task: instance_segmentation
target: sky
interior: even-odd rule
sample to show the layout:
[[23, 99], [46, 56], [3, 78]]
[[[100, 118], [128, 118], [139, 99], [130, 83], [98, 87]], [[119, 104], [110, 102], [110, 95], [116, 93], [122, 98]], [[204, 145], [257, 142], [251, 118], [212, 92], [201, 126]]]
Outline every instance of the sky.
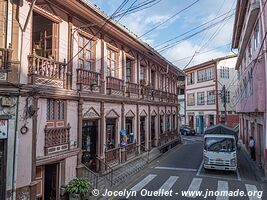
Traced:
[[[236, 6], [236, 0], [156, 0], [156, 4], [146, 9], [130, 14], [115, 18], [120, 23], [128, 28], [128, 29], [150, 45], [176, 66], [182, 69], [210, 60], [215, 58], [232, 54], [231, 49], [231, 45], [234, 17], [234, 10]], [[111, 16], [123, 1], [124, 0], [90, 0], [93, 3], [107, 14]], [[133, 7], [138, 4], [149, 0], [128, 0], [127, 4], [122, 8], [126, 10]], [[154, 27], [160, 25], [159, 27], [144, 35], [142, 35]], [[176, 38], [167, 44], [166, 41]], [[174, 17], [170, 19], [171, 16], [175, 16]], [[205, 30], [208, 26], [210, 28]]]

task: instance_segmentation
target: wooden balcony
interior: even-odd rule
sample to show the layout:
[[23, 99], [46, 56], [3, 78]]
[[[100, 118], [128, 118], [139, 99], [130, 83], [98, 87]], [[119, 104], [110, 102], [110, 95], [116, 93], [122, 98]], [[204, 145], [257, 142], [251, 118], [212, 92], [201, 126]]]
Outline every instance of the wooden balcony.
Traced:
[[56, 60], [43, 57], [39, 56], [34, 53], [33, 54], [28, 56], [28, 61], [29, 65], [28, 70], [28, 83], [34, 85], [40, 85], [52, 87], [65, 88], [66, 86], [66, 64], [61, 62], [56, 61]]
[[7, 79], [7, 74], [11, 67], [11, 58], [12, 50], [10, 49], [0, 48], [0, 81], [6, 81]]
[[97, 91], [99, 92], [100, 86], [100, 73], [83, 69], [77, 69], [77, 85], [79, 90]]
[[46, 125], [44, 130], [45, 134], [45, 155], [47, 155], [64, 151], [69, 150], [69, 134], [70, 126], [69, 123], [66, 127], [52, 128], [48, 128]]
[[127, 82], [126, 85], [126, 91], [129, 97], [138, 97], [139, 93], [139, 85], [135, 83]]
[[120, 95], [124, 95], [124, 81], [121, 79], [120, 79], [113, 77], [107, 76], [106, 79], [106, 85], [107, 93], [110, 94]]
[[164, 100], [167, 101], [168, 99], [168, 92], [164, 91], [161, 91], [161, 98], [163, 102]]
[[109, 165], [110, 166], [115, 166], [119, 164], [120, 162], [120, 148], [115, 148], [107, 150], [105, 152], [105, 163]]

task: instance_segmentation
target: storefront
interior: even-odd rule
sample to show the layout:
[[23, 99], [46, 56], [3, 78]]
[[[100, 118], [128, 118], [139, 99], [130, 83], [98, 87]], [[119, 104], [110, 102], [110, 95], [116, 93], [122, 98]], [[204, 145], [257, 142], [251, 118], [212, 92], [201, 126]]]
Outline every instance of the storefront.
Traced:
[[8, 120], [2, 120], [0, 118], [0, 199], [5, 199], [5, 194], [6, 178], [6, 174], [7, 156], [7, 136]]

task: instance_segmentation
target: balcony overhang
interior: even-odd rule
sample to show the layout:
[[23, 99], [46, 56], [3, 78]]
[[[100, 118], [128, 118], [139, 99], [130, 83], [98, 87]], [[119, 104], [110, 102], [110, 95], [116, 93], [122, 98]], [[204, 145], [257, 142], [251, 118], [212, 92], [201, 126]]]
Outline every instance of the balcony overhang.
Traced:
[[237, 70], [239, 67], [246, 49], [246, 47], [248, 43], [252, 32], [255, 24], [257, 20], [257, 17], [259, 13], [260, 9], [260, 5], [259, 1], [256, 1], [250, 5], [250, 7], [244, 30], [245, 30], [242, 35], [239, 51], [239, 55], [236, 64], [235, 69]]

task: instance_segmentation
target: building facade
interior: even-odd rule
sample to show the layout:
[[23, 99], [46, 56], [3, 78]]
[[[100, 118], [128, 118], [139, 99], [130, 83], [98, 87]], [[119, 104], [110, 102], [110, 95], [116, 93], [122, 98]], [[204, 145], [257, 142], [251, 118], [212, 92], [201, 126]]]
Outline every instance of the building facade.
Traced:
[[[235, 75], [234, 69], [236, 58], [235, 56], [228, 56], [208, 61], [204, 63], [185, 69], [186, 78], [185, 87], [186, 109], [186, 124], [195, 129], [197, 132], [202, 134], [207, 127], [214, 125], [220, 122], [225, 122], [229, 125], [236, 125], [238, 122], [231, 100], [235, 91], [235, 87], [230, 83], [232, 79]], [[225, 109], [220, 105], [223, 100], [222, 96], [224, 97], [227, 96], [226, 103], [226, 119], [225, 116]], [[224, 96], [222, 95], [223, 87], [224, 87], [226, 92]]]
[[111, 20], [94, 5], [83, 0], [71, 1], [38, 1], [0, 0], [0, 35], [0, 97], [1, 101], [0, 112], [0, 130], [6, 133], [0, 136], [0, 199], [60, 199], [62, 194], [60, 188], [64, 187], [69, 181], [78, 176], [83, 175], [83, 171], [96, 172], [104, 170], [108, 167], [118, 166], [145, 152], [149, 151], [154, 148], [163, 148], [175, 145], [179, 142], [179, 132], [178, 115], [179, 111], [177, 93], [177, 77], [184, 75], [178, 68], [174, 66], [148, 45], [138, 39], [124, 27]]
[[186, 109], [185, 100], [185, 83], [183, 79], [182, 81], [178, 81], [178, 95], [179, 111], [180, 121], [180, 125], [186, 125], [185, 122], [185, 107]]
[[250, 135], [255, 138], [256, 155], [257, 164], [258, 163], [266, 173], [267, 166], [266, 159], [267, 161], [266, 122], [266, 53], [264, 49], [266, 49], [266, 42], [265, 38], [266, 34], [266, 7], [264, 2], [260, 0], [256, 1], [252, 1], [237, 1], [237, 8], [235, 16], [235, 21], [233, 31], [232, 47], [238, 50], [239, 53], [236, 65], [236, 69], [238, 73], [238, 87], [236, 91], [236, 110], [239, 114], [240, 128], [240, 136], [247, 150], [249, 151], [248, 143]]

